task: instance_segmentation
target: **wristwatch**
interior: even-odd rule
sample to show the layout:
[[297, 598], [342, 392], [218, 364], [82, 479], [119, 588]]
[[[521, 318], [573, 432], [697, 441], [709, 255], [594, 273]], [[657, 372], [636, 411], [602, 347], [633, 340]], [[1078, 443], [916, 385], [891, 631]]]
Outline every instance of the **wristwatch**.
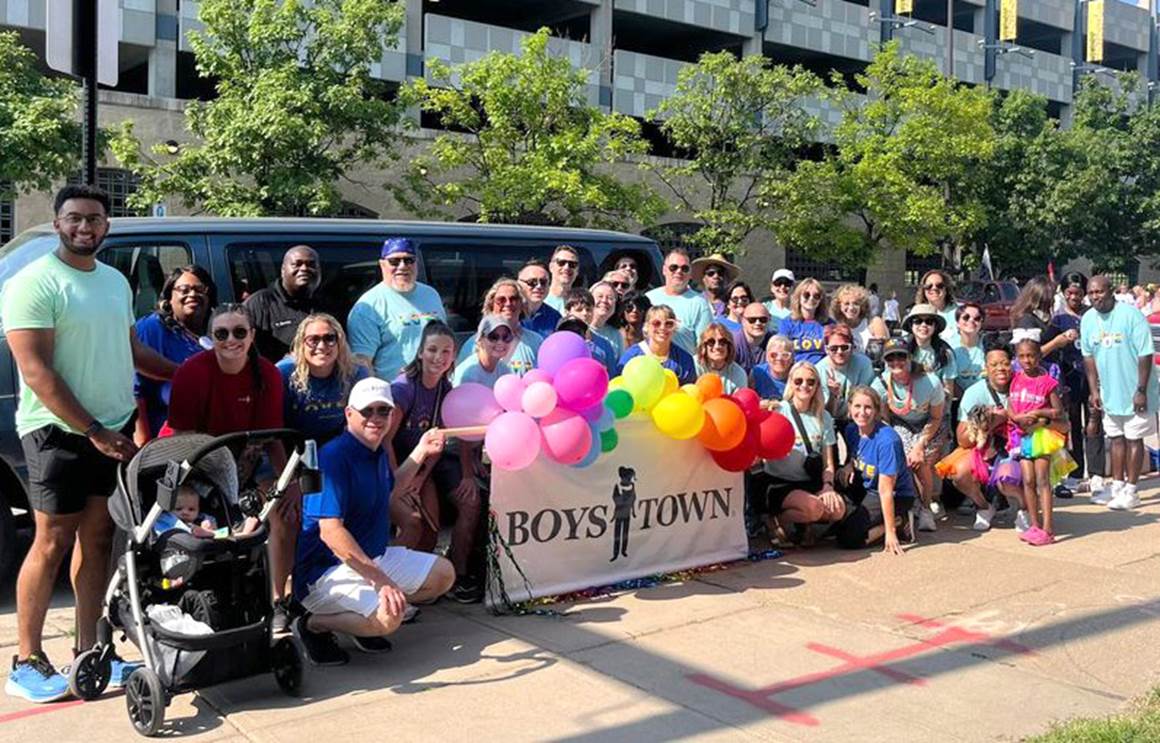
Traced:
[[94, 419], [92, 423], [83, 431], [83, 435], [87, 438], [91, 438], [105, 428], [103, 424], [98, 420]]

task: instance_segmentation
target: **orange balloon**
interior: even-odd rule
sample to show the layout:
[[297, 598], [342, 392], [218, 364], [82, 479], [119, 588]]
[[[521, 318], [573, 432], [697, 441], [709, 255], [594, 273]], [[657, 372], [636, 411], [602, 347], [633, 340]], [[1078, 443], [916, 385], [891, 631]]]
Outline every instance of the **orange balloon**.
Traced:
[[723, 395], [723, 385], [720, 376], [713, 372], [706, 372], [700, 376], [696, 382], [697, 387], [701, 390], [702, 401], [706, 401], [718, 398]]
[[726, 451], [737, 447], [745, 438], [747, 427], [745, 415], [739, 406], [731, 400], [722, 397], [704, 400], [703, 407], [705, 415], [704, 423], [698, 436], [705, 448], [711, 451]]

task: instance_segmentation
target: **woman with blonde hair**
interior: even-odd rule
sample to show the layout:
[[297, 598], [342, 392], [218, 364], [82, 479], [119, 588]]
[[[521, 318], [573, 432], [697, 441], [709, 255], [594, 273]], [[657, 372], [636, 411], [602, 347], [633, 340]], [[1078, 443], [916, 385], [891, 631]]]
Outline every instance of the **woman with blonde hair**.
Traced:
[[794, 288], [790, 301], [790, 316], [781, 320], [776, 334], [788, 337], [793, 343], [795, 358], [800, 361], [816, 363], [826, 356], [823, 347], [824, 326], [831, 322], [825, 303], [825, 292], [819, 281], [813, 278], [806, 278]]
[[[495, 281], [485, 294], [482, 305], [482, 316], [494, 315], [504, 319], [508, 327], [512, 330], [513, 336], [506, 355], [503, 360], [513, 373], [522, 376], [535, 367], [537, 351], [543, 340], [542, 336], [521, 326], [521, 320], [525, 314], [527, 304], [523, 289], [517, 280], [509, 277], [501, 277]], [[465, 363], [475, 355], [476, 337], [465, 340], [456, 360], [457, 365]]]
[[721, 322], [713, 322], [702, 333], [699, 340], [695, 359], [697, 376], [710, 372], [716, 373], [722, 381], [725, 394], [731, 394], [737, 390], [748, 386], [748, 376], [745, 371], [735, 360], [734, 337]]
[[284, 424], [315, 440], [320, 446], [341, 433], [345, 426], [345, 409], [350, 389], [358, 381], [369, 376], [369, 370], [355, 359], [348, 344], [345, 332], [337, 319], [327, 313], [316, 313], [307, 316], [300, 322], [293, 340], [290, 355], [277, 364], [283, 383]]
[[846, 284], [839, 287], [833, 294], [829, 308], [829, 315], [838, 323], [847, 326], [851, 331], [856, 352], [865, 352], [871, 339], [888, 339], [890, 334], [885, 322], [879, 317], [872, 316], [870, 312], [870, 294], [864, 287], [854, 284]]
[[647, 310], [643, 325], [644, 340], [628, 348], [621, 357], [617, 369], [619, 375], [630, 360], [639, 356], [649, 356], [660, 362], [661, 366], [674, 372], [682, 385], [696, 381], [696, 370], [694, 358], [681, 347], [673, 342], [678, 323], [674, 310], [666, 305], [654, 305]]

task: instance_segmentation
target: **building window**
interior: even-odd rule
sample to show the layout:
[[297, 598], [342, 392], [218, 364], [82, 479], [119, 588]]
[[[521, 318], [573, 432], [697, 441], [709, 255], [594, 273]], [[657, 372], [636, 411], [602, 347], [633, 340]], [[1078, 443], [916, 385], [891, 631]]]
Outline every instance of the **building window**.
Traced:
[[341, 208], [336, 216], [341, 218], [360, 219], [378, 219], [380, 214], [368, 208], [353, 202], [343, 201]]
[[938, 253], [927, 256], [918, 256], [907, 250], [906, 254], [905, 283], [908, 286], [916, 286], [923, 275], [930, 270], [942, 268], [942, 257]]
[[15, 193], [6, 193], [8, 186], [5, 182], [0, 184], [0, 204], [0, 246], [11, 240], [15, 235]]
[[811, 258], [805, 254], [792, 249], [787, 248], [785, 252], [785, 267], [793, 272], [798, 282], [806, 278], [813, 278], [821, 282], [830, 283], [864, 283], [866, 270], [858, 268], [851, 268], [835, 261], [822, 261]]
[[[106, 192], [110, 199], [110, 217], [132, 217], [145, 216], [144, 212], [130, 207], [127, 202], [129, 197], [137, 190], [139, 183], [139, 178], [130, 171], [118, 168], [99, 168], [97, 175], [97, 186]], [[78, 173], [70, 177], [68, 182], [71, 186], [83, 183], [83, 177]]]
[[668, 223], [644, 230], [641, 234], [655, 241], [660, 249], [663, 257], [670, 250], [678, 248], [686, 250], [692, 259], [699, 258], [703, 251], [689, 243], [689, 237], [703, 227], [702, 223], [688, 222], [679, 222], [675, 223]]

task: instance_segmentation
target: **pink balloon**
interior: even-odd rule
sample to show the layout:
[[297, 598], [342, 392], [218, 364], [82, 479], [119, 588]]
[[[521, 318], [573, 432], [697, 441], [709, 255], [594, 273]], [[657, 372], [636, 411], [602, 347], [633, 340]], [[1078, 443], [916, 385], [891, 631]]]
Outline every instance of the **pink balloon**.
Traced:
[[[445, 427], [479, 426], [490, 424], [505, 412], [495, 398], [492, 390], [484, 385], [476, 383], [465, 383], [447, 393], [442, 406], [442, 417]], [[483, 435], [462, 437], [468, 440], [478, 441], [483, 440]]]
[[760, 423], [765, 417], [764, 412], [760, 406], [760, 398], [755, 391], [749, 388], [739, 388], [730, 396], [733, 400], [742, 410], [745, 415], [747, 420], [756, 423]]
[[496, 400], [506, 410], [512, 412], [522, 412], [523, 408], [521, 400], [526, 387], [525, 381], [516, 374], [506, 374], [497, 379], [492, 390]]
[[607, 391], [609, 378], [606, 368], [599, 362], [589, 358], [569, 361], [556, 372], [553, 384], [558, 394], [561, 405], [573, 410], [583, 410], [601, 403]]
[[522, 396], [522, 403], [523, 411], [535, 418], [541, 418], [552, 412], [557, 407], [557, 393], [551, 384], [544, 382], [534, 382], [525, 389]]
[[538, 426], [534, 420], [524, 413], [506, 412], [497, 417], [489, 426], [484, 443], [485, 448], [494, 466], [506, 470], [520, 470], [530, 465], [538, 455], [540, 450], [540, 438]]
[[537, 367], [554, 376], [567, 363], [576, 359], [591, 358], [591, 353], [584, 339], [575, 333], [565, 331], [552, 333], [542, 343], [537, 354]]
[[553, 376], [549, 373], [542, 369], [533, 369], [523, 375], [523, 378], [525, 385], [529, 385], [535, 382], [541, 381], [551, 384], [553, 381]]
[[575, 412], [558, 407], [539, 422], [542, 437], [541, 448], [553, 460], [563, 464], [573, 465], [582, 461], [592, 445], [591, 429], [587, 421]]

